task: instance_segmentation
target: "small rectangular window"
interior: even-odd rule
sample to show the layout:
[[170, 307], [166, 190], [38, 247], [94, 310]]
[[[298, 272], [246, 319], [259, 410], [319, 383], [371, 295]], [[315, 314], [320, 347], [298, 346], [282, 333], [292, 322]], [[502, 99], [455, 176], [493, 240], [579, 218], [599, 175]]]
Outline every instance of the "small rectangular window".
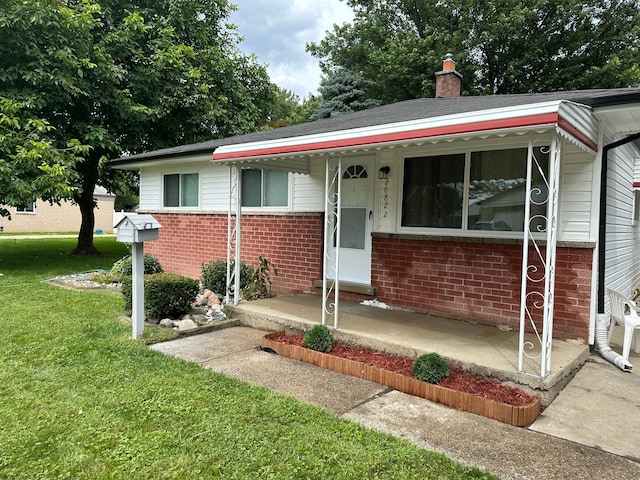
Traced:
[[35, 213], [35, 202], [30, 202], [26, 204], [18, 207], [16, 207], [16, 213]]
[[632, 225], [635, 227], [640, 225], [640, 189], [635, 189], [633, 192], [633, 214]]
[[242, 207], [286, 207], [288, 204], [288, 173], [280, 171], [252, 169], [242, 170]]
[[164, 175], [163, 188], [164, 186], [163, 203], [163, 207], [197, 207], [199, 203], [199, 174], [195, 173], [191, 174], [174, 174]]

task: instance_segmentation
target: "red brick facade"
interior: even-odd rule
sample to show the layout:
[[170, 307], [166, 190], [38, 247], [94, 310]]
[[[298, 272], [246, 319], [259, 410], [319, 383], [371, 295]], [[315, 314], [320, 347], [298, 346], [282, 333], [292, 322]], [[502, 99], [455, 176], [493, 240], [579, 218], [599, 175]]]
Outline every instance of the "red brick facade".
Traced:
[[[502, 325], [515, 330], [519, 329], [521, 278], [522, 246], [516, 243], [446, 242], [407, 237], [377, 236], [373, 238], [372, 271], [372, 283], [378, 286], [378, 299], [392, 305], [406, 307], [421, 313], [426, 313], [491, 325]], [[555, 338], [589, 340], [589, 328], [592, 261], [593, 249], [560, 247], [557, 251], [556, 274], [556, 289], [553, 334]], [[535, 314], [540, 329], [539, 315]]]
[[[490, 325], [502, 325], [517, 330], [519, 326], [522, 248], [517, 242], [489, 243], [470, 241], [440, 241], [411, 236], [377, 235], [373, 237], [372, 268], [372, 284], [378, 287], [377, 299], [394, 306], [410, 308], [415, 311]], [[313, 281], [322, 278], [322, 214], [288, 215], [246, 215], [242, 219], [242, 258], [245, 263], [255, 265], [260, 254], [278, 267], [279, 275], [273, 278], [273, 294], [286, 294], [321, 291], [313, 287]], [[197, 278], [201, 273], [201, 264], [226, 257], [227, 217], [223, 215], [154, 214], [162, 226], [159, 240], [145, 244], [146, 252], [159, 258], [165, 270]], [[593, 250], [589, 248], [560, 247], [557, 251], [555, 313], [553, 337], [588, 340]], [[346, 293], [343, 300], [369, 298]]]
[[[278, 270], [278, 276], [273, 278], [273, 294], [299, 293], [313, 290], [312, 281], [322, 277], [321, 261], [323, 248], [322, 233], [322, 215], [252, 215], [244, 214], [242, 218], [241, 239], [241, 253], [243, 262], [256, 266], [259, 254], [272, 262]], [[212, 260], [227, 259], [227, 215], [191, 214], [167, 214], [153, 213], [154, 216], [162, 226], [159, 232], [159, 239], [145, 244], [145, 252], [158, 258], [166, 271], [177, 273], [194, 278], [201, 277], [201, 265]]]

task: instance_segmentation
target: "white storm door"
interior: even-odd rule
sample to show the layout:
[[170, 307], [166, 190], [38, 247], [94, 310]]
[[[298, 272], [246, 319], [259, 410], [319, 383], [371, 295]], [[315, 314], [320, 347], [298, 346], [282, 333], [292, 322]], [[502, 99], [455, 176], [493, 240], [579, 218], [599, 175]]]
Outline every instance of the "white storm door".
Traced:
[[[372, 246], [371, 235], [373, 216], [374, 158], [347, 158], [342, 160], [341, 201], [341, 209], [340, 213], [341, 221], [339, 264], [339, 276], [341, 281], [365, 284], [371, 284], [371, 250]], [[335, 243], [329, 246], [329, 261], [335, 258], [336, 249]]]

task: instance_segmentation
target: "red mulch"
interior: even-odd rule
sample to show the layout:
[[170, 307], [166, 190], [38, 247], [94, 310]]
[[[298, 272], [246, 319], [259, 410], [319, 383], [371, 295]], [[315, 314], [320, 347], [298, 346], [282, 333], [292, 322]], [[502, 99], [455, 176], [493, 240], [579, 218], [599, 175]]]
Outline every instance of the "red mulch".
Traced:
[[[438, 385], [452, 389], [469, 393], [499, 402], [514, 406], [520, 406], [529, 404], [534, 401], [534, 398], [518, 389], [504, 385], [499, 382], [481, 378], [459, 371], [451, 370], [449, 376], [444, 378]], [[403, 375], [413, 378], [412, 367], [412, 360], [373, 350], [368, 348], [351, 346], [341, 342], [333, 342], [332, 351], [328, 354], [361, 362], [371, 366]], [[303, 347], [303, 334], [282, 336], [272, 339], [277, 342]]]

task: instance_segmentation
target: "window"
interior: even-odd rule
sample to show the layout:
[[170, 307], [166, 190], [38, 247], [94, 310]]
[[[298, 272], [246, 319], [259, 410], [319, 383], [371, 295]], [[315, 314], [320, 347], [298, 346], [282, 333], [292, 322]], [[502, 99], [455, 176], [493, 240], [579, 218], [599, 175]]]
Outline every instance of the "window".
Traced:
[[166, 207], [197, 207], [199, 203], [199, 176], [196, 172], [189, 174], [176, 174], [164, 175], [164, 194], [163, 205]]
[[640, 225], [640, 189], [633, 189], [633, 211], [632, 226], [636, 227]]
[[[463, 230], [504, 231], [523, 231], [525, 214], [527, 148], [511, 149], [473, 152], [449, 155], [409, 158], [405, 158], [402, 213], [402, 227], [446, 228]], [[535, 216], [546, 212], [547, 189], [538, 168], [534, 165], [532, 177], [531, 229], [544, 228], [544, 220]], [[548, 172], [548, 155], [546, 148], [534, 148], [534, 157], [541, 170]], [[469, 181], [465, 186], [465, 174]]]
[[288, 173], [280, 171], [253, 169], [242, 170], [242, 206], [247, 207], [286, 207], [288, 204]]
[[415, 227], [462, 228], [462, 212], [465, 159], [465, 154], [450, 155], [410, 158], [405, 159], [402, 219], [402, 226]]
[[35, 213], [35, 202], [30, 202], [22, 206], [16, 207], [16, 213]]

